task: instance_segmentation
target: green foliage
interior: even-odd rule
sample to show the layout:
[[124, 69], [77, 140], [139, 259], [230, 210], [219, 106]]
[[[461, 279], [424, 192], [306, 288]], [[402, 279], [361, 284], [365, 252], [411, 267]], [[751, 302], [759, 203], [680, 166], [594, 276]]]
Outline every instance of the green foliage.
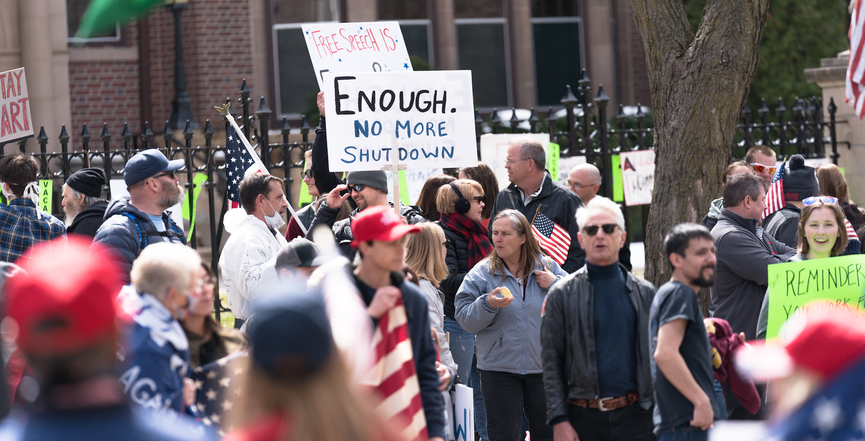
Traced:
[[[770, 111], [775, 109], [779, 97], [783, 98], [786, 108], [791, 108], [795, 97], [821, 96], [821, 90], [816, 84], [807, 82], [803, 69], [819, 67], [821, 58], [830, 58], [848, 48], [847, 30], [849, 25], [847, 10], [847, 0], [772, 0], [759, 51], [759, 60], [748, 95], [748, 104], [755, 113], [761, 104], [760, 98], [765, 98]], [[701, 18], [705, 0], [683, 0], [688, 19], [695, 32]]]

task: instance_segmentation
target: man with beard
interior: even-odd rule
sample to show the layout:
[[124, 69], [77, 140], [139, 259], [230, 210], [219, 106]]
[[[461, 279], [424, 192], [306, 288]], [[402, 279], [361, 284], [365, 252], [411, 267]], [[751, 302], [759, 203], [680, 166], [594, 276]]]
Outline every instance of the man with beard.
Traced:
[[184, 166], [184, 160], [169, 161], [158, 149], [150, 149], [138, 153], [129, 159], [124, 170], [124, 180], [130, 195], [112, 201], [104, 216], [104, 224], [98, 228], [93, 243], [101, 242], [113, 248], [119, 258], [119, 264], [128, 283], [132, 263], [144, 248], [153, 243], [166, 242], [186, 244], [186, 238], [181, 229], [170, 218], [170, 213], [165, 210], [183, 200], [184, 192], [174, 172]]
[[653, 386], [656, 405], [654, 411], [654, 431], [661, 441], [686, 439], [705, 440], [714, 420], [723, 418], [714, 394], [711, 349], [699, 304], [696, 295], [700, 288], [713, 286], [716, 262], [714, 239], [709, 231], [703, 226], [691, 223], [685, 223], [673, 227], [665, 238], [665, 251], [673, 272], [670, 280], [659, 288], [652, 303], [650, 314]]
[[108, 207], [108, 201], [100, 198], [104, 187], [107, 182], [105, 174], [100, 168], [84, 168], [72, 174], [67, 180], [62, 189], [62, 206], [66, 216], [67, 234], [76, 234], [93, 237], [104, 220], [104, 215]]

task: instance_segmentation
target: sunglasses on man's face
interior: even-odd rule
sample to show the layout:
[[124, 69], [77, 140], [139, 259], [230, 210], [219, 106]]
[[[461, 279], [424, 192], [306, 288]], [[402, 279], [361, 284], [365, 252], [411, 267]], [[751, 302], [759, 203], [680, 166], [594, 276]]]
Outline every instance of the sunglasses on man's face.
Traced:
[[612, 234], [618, 226], [617, 224], [604, 224], [600, 225], [590, 225], [583, 227], [583, 231], [589, 236], [595, 236], [598, 232], [599, 228], [602, 228], [604, 233], [608, 235]]
[[821, 202], [825, 204], [833, 205], [837, 203], [837, 198], [829, 196], [818, 196], [814, 197], [809, 197], [803, 200], [802, 201], [803, 206], [809, 206], [814, 204], [818, 202]]
[[350, 191], [359, 192], [363, 191], [365, 189], [365, 185], [361, 184], [354, 184], [348, 186]]
[[775, 171], [776, 171], [776, 167], [772, 166], [766, 166], [762, 164], [756, 163], [750, 163], [749, 165], [753, 167], [755, 171], [759, 173], [768, 172], [768, 174], [773, 175], [774, 175]]
[[175, 177], [175, 173], [173, 172], [163, 172], [153, 176], [154, 179], [157, 179], [164, 176], [167, 176], [174, 180]]

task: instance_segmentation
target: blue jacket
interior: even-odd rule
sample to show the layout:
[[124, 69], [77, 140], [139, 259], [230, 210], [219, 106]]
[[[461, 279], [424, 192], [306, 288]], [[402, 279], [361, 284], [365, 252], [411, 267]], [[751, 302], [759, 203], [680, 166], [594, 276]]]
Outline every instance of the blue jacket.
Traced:
[[[525, 297], [519, 281], [505, 268], [504, 284], [502, 285], [502, 275], [491, 273], [488, 258], [476, 264], [465, 277], [455, 297], [456, 319], [466, 332], [476, 333], [476, 345], [477, 367], [482, 370], [505, 372], [523, 375], [541, 373], [543, 369], [540, 334], [541, 322], [541, 314], [547, 291], [538, 285], [533, 272], [544, 268], [539, 267], [533, 268], [527, 279]], [[492, 308], [487, 301], [490, 292], [500, 286], [506, 286], [515, 298], [506, 308]], [[556, 283], [568, 274], [554, 261], [547, 257], [541, 257], [550, 271], [556, 276]]]
[[133, 403], [154, 411], [158, 417], [164, 417], [166, 422], [172, 422], [183, 409], [182, 404], [183, 380], [186, 376], [189, 363], [189, 352], [188, 341], [181, 326], [168, 309], [151, 294], [142, 294], [140, 311], [134, 317], [135, 324], [130, 345], [131, 351], [127, 351], [126, 368], [120, 379], [125, 391]]
[[123, 271], [128, 283], [133, 260], [137, 258], [141, 250], [148, 245], [162, 240], [168, 234], [171, 242], [186, 245], [186, 239], [182, 231], [170, 218], [168, 212], [162, 213], [162, 219], [166, 228], [166, 233], [159, 233], [147, 215], [131, 205], [129, 197], [124, 197], [119, 199], [111, 201], [104, 215], [104, 222], [98, 229], [94, 238], [94, 243], [99, 242], [107, 245], [117, 253], [118, 265]]

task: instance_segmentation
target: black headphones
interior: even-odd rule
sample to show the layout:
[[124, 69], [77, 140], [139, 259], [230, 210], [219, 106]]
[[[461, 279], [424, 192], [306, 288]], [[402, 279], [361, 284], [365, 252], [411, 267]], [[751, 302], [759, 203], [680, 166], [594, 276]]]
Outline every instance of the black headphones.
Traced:
[[465, 198], [456, 185], [452, 182], [449, 184], [454, 191], [458, 197], [454, 204], [455, 211], [459, 214], [464, 215], [470, 211], [471, 207], [471, 202]]

